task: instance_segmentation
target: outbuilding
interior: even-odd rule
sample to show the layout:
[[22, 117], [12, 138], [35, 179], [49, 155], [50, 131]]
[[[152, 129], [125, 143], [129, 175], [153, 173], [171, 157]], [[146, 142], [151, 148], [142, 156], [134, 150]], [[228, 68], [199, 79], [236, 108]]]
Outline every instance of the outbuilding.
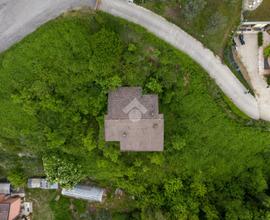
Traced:
[[11, 187], [10, 183], [0, 183], [0, 194], [5, 194], [6, 195], [11, 193]]
[[63, 189], [62, 191], [62, 195], [79, 199], [82, 199], [90, 201], [102, 202], [105, 192], [105, 190], [101, 188], [89, 186], [82, 185], [78, 185], [71, 189]]
[[32, 178], [28, 179], [28, 188], [32, 188], [33, 190], [33, 188], [48, 189], [58, 189], [59, 187], [57, 183], [50, 183], [44, 178]]

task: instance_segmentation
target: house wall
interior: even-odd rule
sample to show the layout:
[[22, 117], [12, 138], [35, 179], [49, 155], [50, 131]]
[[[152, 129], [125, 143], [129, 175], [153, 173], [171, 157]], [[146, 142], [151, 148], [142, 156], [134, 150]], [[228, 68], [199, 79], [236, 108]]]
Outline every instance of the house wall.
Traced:
[[8, 220], [12, 220], [16, 218], [20, 213], [21, 205], [21, 199], [19, 198], [11, 198], [5, 201], [9, 203], [10, 203], [10, 209], [9, 216]]

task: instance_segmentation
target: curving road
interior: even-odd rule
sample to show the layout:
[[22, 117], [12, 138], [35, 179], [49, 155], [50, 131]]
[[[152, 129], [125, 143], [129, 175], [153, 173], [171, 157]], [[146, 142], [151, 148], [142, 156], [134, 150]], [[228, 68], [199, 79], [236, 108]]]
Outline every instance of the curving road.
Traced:
[[0, 0], [0, 52], [6, 49], [16, 42], [22, 39], [23, 37], [32, 32], [38, 27], [44, 23], [50, 20], [55, 18], [65, 11], [75, 8], [83, 6], [94, 8], [96, 0]]
[[[113, 15], [118, 16], [138, 24], [144, 27], [151, 32], [180, 50], [185, 52], [202, 66], [216, 82], [222, 90], [234, 103], [240, 109], [253, 119], [260, 119], [269, 120], [269, 117], [264, 117], [260, 112], [257, 101], [251, 94], [246, 94], [246, 89], [234, 75], [226, 65], [222, 64], [221, 60], [199, 42], [175, 25], [167, 21], [163, 18], [148, 10], [134, 4], [129, 4], [124, 0], [102, 0], [99, 9]], [[4, 50], [14, 43], [23, 38], [24, 36], [33, 31], [39, 26], [49, 20], [54, 18], [62, 12], [75, 7], [84, 6], [94, 7], [95, 0], [0, 0], [0, 51]]]

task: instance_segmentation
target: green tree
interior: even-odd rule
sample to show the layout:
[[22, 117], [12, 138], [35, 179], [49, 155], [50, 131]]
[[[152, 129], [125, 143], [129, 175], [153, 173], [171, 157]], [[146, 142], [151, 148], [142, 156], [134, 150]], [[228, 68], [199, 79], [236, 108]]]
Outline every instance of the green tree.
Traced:
[[26, 184], [27, 179], [25, 174], [23, 170], [20, 168], [15, 168], [9, 172], [7, 178], [10, 181], [11, 185], [17, 188], [18, 187], [24, 187]]
[[49, 182], [55, 183], [59, 183], [62, 187], [66, 188], [70, 188], [74, 186], [80, 182], [85, 176], [85, 172], [83, 171], [82, 167], [78, 162], [72, 155], [68, 155], [51, 153], [47, 156], [43, 157], [43, 161], [44, 169], [46, 175]]

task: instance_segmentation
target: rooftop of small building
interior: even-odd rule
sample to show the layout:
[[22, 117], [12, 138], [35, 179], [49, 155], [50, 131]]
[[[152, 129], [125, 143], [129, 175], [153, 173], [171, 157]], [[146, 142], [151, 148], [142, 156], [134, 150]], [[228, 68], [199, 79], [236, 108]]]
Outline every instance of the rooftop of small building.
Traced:
[[4, 194], [10, 194], [10, 190], [11, 186], [10, 183], [0, 183], [0, 195], [1, 193]]

